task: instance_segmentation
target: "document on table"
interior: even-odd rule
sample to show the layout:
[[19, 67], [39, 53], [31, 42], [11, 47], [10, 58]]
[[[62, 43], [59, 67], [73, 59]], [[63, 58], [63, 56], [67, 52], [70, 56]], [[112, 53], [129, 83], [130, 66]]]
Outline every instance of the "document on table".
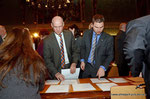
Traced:
[[90, 81], [91, 79], [92, 83], [97, 83], [106, 82], [110, 82], [108, 80], [104, 78], [100, 78], [100, 80], [97, 78], [91, 78]]
[[47, 80], [45, 83], [46, 85], [57, 84], [61, 81], [57, 80]]
[[47, 89], [46, 93], [58, 93], [69, 92], [69, 85], [52, 85]]
[[73, 91], [83, 91], [96, 90], [90, 83], [86, 83], [82, 84], [74, 84], [72, 85], [73, 89]]
[[113, 86], [117, 86], [117, 84], [113, 83], [107, 83], [103, 84], [96, 84], [98, 87], [104, 91], [110, 91], [110, 88]]
[[62, 73], [65, 77], [65, 79], [78, 79], [79, 74], [80, 70], [80, 68], [76, 68], [76, 72], [72, 74], [70, 73], [70, 69], [61, 69], [61, 75]]
[[63, 82], [62, 80], [60, 84], [77, 84], [78, 83], [77, 80], [64, 80]]
[[116, 83], [124, 83], [129, 82], [123, 78], [110, 78], [108, 79]]

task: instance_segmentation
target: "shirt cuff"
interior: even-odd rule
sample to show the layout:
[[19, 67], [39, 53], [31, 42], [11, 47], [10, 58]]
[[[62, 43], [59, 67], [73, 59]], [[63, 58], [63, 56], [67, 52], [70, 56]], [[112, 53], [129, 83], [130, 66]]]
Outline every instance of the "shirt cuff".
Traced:
[[82, 62], [84, 62], [84, 59], [79, 60]]
[[106, 68], [102, 65], [99, 67], [104, 69], [104, 71], [106, 71]]

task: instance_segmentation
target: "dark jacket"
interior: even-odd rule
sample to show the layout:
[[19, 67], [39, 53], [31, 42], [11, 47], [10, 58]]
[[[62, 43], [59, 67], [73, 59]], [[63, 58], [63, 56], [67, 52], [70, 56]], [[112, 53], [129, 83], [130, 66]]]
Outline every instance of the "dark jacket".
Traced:
[[[109, 65], [113, 59], [114, 55], [113, 44], [114, 44], [113, 37], [108, 34], [104, 32], [102, 32], [97, 45], [96, 44], [95, 55], [95, 66], [94, 66], [96, 69], [94, 71], [96, 74], [98, 70], [101, 64], [102, 65], [107, 69], [105, 70], [107, 70], [109, 66]], [[84, 59], [85, 61], [85, 63], [87, 63], [91, 48], [92, 40], [93, 30], [91, 29], [92, 30], [87, 30], [85, 31], [82, 39], [81, 50], [81, 59]], [[85, 68], [86, 70], [86, 67]]]

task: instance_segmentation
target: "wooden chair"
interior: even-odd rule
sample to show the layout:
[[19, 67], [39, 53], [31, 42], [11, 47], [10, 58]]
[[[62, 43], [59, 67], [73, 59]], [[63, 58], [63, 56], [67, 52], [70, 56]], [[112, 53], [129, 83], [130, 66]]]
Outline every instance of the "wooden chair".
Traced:
[[111, 99], [146, 99], [146, 97], [145, 94], [146, 96], [144, 88], [140, 89], [141, 88], [137, 88], [137, 90], [135, 85], [129, 85], [127, 86], [117, 86], [111, 87]]

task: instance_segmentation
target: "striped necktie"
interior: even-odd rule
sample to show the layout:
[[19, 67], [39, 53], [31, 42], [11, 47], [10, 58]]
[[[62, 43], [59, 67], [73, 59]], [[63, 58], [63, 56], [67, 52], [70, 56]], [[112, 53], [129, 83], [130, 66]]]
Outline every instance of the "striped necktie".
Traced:
[[64, 68], [65, 62], [64, 52], [64, 48], [63, 44], [62, 35], [61, 34], [59, 35], [60, 39], [60, 45], [61, 57], [61, 67]]
[[91, 59], [91, 63], [93, 66], [94, 62], [94, 56], [96, 45], [97, 39], [97, 35], [96, 33], [92, 44], [92, 46]]

